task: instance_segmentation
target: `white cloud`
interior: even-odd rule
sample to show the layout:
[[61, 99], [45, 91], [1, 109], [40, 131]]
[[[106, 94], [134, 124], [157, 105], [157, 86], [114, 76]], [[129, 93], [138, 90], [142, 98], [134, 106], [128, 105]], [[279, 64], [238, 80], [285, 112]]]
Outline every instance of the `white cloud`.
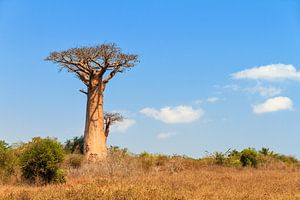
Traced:
[[211, 97], [207, 99], [207, 102], [210, 103], [214, 103], [220, 100], [218, 97]]
[[281, 97], [281, 96], [279, 97], [271, 98], [265, 101], [264, 103], [256, 105], [253, 108], [253, 112], [257, 114], [265, 113], [270, 112], [274, 112], [282, 110], [292, 110], [293, 106], [293, 103], [291, 99], [287, 97]]
[[272, 64], [270, 65], [255, 67], [238, 72], [231, 75], [234, 79], [245, 79], [266, 80], [300, 80], [300, 73], [293, 65], [287, 64]]
[[133, 119], [126, 119], [126, 117], [123, 121], [119, 122], [112, 127], [112, 132], [126, 132], [128, 129], [136, 124], [136, 121]]
[[193, 108], [189, 106], [185, 106], [181, 105], [173, 108], [169, 107], [164, 107], [159, 110], [152, 108], [145, 108], [140, 111], [143, 114], [149, 117], [151, 117], [157, 120], [159, 120], [165, 123], [171, 124], [180, 123], [189, 123], [194, 121], [198, 119], [203, 116], [204, 112], [202, 109], [193, 109]]
[[177, 134], [174, 132], [162, 132], [164, 133], [160, 133], [157, 135], [157, 139], [161, 140], [169, 138], [174, 136]]
[[278, 95], [280, 95], [282, 93], [282, 89], [281, 88], [277, 88], [272, 86], [267, 87], [263, 86], [260, 84], [257, 85], [253, 87], [247, 88], [245, 88], [246, 93], [247, 92], [253, 93], [251, 94], [257, 93], [264, 97], [272, 97]]

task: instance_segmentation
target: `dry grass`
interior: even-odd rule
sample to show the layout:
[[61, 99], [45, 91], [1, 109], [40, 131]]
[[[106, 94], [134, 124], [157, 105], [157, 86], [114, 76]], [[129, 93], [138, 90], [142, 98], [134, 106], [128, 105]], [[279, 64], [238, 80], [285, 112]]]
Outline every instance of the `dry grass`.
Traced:
[[38, 200], [55, 199], [123, 199], [185, 199], [291, 199], [300, 199], [300, 168], [283, 165], [269, 167], [261, 167], [257, 169], [236, 167], [225, 167], [219, 166], [206, 162], [202, 162], [195, 160], [180, 158], [167, 159], [163, 157], [159, 157], [154, 160], [148, 157], [144, 158], [138, 158], [120, 155], [118, 156], [114, 155], [106, 163], [90, 164], [84, 165], [77, 169], [69, 169], [67, 165], [65, 167], [68, 173], [66, 184], [42, 186], [31, 186], [15, 183], [11, 185], [7, 184], [0, 187], [0, 199], [34, 199]]
[[89, 177], [80, 176], [76, 178], [69, 179], [67, 184], [57, 185], [51, 185], [42, 187], [22, 186], [2, 186], [0, 189], [0, 199], [39, 199], [43, 200], [50, 199], [143, 199], [300, 199], [300, 170], [287, 169], [285, 170], [248, 169], [237, 169], [211, 166], [195, 170], [185, 170], [180, 172], [172, 173], [164, 171], [151, 172], [133, 176]]

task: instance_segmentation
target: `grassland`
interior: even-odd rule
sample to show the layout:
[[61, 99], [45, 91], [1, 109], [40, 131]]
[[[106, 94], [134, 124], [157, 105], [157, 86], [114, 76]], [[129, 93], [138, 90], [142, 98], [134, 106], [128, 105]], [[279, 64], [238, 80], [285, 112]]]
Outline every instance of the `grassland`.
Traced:
[[176, 156], [172, 157], [143, 155], [138, 157], [126, 155], [121, 152], [112, 154], [106, 162], [89, 164], [80, 162], [80, 155], [67, 158], [63, 167], [66, 173], [66, 183], [60, 184], [41, 186], [26, 185], [17, 178], [11, 180], [0, 186], [0, 199], [32, 199], [36, 200], [57, 199], [115, 199], [119, 200], [124, 199], [177, 199], [261, 199], [300, 199], [300, 168], [296, 165], [291, 165], [277, 160], [271, 159], [263, 164], [259, 164], [257, 168], [236, 166], [218, 165], [212, 158], [200, 159], [199, 160]]

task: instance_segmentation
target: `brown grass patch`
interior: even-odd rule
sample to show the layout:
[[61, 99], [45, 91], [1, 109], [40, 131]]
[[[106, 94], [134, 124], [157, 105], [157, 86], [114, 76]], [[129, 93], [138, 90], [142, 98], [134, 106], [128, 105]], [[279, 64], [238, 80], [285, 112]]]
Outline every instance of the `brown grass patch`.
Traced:
[[179, 172], [175, 172], [163, 170], [153, 170], [146, 172], [132, 173], [128, 175], [118, 173], [109, 175], [104, 173], [95, 172], [95, 166], [90, 166], [93, 176], [87, 176], [87, 169], [82, 168], [77, 170], [79, 176], [75, 176], [74, 170], [68, 177], [68, 181], [66, 184], [37, 187], [24, 185], [18, 186], [9, 185], [1, 186], [0, 191], [0, 199], [25, 199], [43, 200], [50, 199], [119, 199], [217, 199], [300, 199], [300, 170], [296, 168], [274, 169], [231, 168], [218, 166], [203, 166], [198, 169], [188, 170], [183, 170]]
[[18, 200], [20, 199], [27, 200], [45, 200], [49, 199], [60, 200], [76, 199], [80, 200], [85, 199], [90, 200], [99, 199], [125, 200], [129, 199], [144, 200], [174, 199], [172, 200], [195, 199], [234, 199], [238, 200], [243, 199], [300, 199], [300, 168], [298, 164], [289, 164], [269, 157], [256, 168], [236, 166], [219, 165], [215, 164], [215, 160], [210, 158], [199, 159], [195, 159], [179, 156], [169, 156], [144, 154], [137, 156], [130, 155], [123, 151], [115, 151], [110, 154], [106, 162], [94, 163], [90, 164], [86, 163], [82, 163], [82, 155], [69, 155], [62, 166], [66, 173], [67, 183], [54, 185], [38, 186], [26, 185], [20, 178], [20, 174], [18, 174], [9, 182], [0, 186], [0, 199]]

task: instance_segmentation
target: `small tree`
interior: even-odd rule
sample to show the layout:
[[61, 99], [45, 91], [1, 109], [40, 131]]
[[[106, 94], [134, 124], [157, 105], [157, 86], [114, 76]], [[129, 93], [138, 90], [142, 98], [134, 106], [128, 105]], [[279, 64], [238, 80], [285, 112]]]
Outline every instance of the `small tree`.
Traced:
[[0, 141], [0, 182], [2, 181], [6, 181], [10, 176], [14, 174], [15, 170], [16, 162], [16, 158], [8, 144], [5, 141], [1, 140]]
[[269, 148], [262, 147], [261, 151], [260, 149], [259, 152], [259, 153], [265, 156], [271, 156], [275, 153], [272, 151], [271, 152]]
[[45, 184], [53, 182], [63, 182], [64, 178], [62, 172], [59, 168], [59, 166], [62, 162], [64, 158], [64, 152], [61, 144], [56, 141], [56, 140], [48, 138], [43, 139], [41, 138], [33, 138], [31, 142], [27, 143], [22, 149], [23, 149], [20, 156], [20, 165], [23, 177], [31, 183], [40, 183]]
[[82, 136], [78, 137], [74, 137], [73, 139], [68, 139], [65, 143], [65, 150], [70, 153], [78, 153], [83, 154], [84, 150], [84, 137]]
[[110, 128], [110, 127], [115, 124], [119, 122], [122, 122], [124, 118], [123, 117], [120, 113], [112, 113], [106, 112], [104, 116], [105, 132], [106, 140], [109, 134]]
[[98, 159], [102, 159], [106, 157], [107, 151], [106, 142], [107, 140], [104, 128], [104, 121], [103, 98], [104, 92], [107, 84], [117, 73], [122, 73], [127, 69], [134, 67], [138, 61], [138, 56], [134, 54], [129, 54], [123, 53], [119, 47], [113, 43], [111, 44], [103, 44], [93, 47], [89, 47], [73, 48], [65, 51], [57, 52], [52, 52], [46, 59], [47, 61], [51, 61], [60, 65], [61, 69], [65, 69], [74, 74], [83, 82], [87, 89], [86, 91], [81, 90], [87, 97], [86, 118], [84, 136], [84, 152], [86, 159], [94, 161]]
[[257, 151], [253, 148], [248, 148], [241, 151], [240, 163], [241, 161], [243, 167], [248, 166], [256, 167], [257, 165]]

